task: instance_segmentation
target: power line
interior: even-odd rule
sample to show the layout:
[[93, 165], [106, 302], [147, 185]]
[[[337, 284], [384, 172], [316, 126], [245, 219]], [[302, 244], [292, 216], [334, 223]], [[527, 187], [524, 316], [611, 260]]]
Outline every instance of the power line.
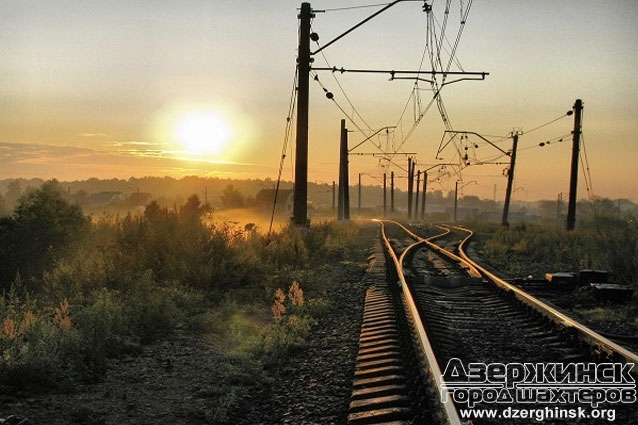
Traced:
[[295, 69], [295, 75], [293, 79], [293, 85], [289, 105], [288, 114], [286, 119], [286, 123], [282, 148], [278, 172], [278, 176], [275, 188], [275, 191], [273, 199], [273, 205], [268, 234], [272, 233], [272, 228], [277, 204], [277, 200], [285, 161], [287, 154], [289, 142], [292, 134], [293, 122], [293, 118], [296, 105], [296, 93], [298, 73]]
[[376, 7], [386, 6], [390, 3], [378, 3], [376, 4], [363, 5], [357, 6], [353, 6], [337, 8], [333, 8], [323, 9], [317, 12], [338, 12], [354, 10], [361, 9]]

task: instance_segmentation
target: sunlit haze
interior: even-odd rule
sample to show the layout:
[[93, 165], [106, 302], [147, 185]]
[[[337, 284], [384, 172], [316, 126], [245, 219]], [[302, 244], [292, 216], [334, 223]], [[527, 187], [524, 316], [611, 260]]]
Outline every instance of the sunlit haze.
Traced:
[[[634, 0], [600, 1], [479, 0], [454, 3], [446, 20], [443, 2], [431, 1], [435, 34], [445, 33], [441, 59], [424, 55], [426, 45], [439, 42], [431, 38], [422, 2], [402, 1], [315, 55], [313, 67], [371, 70], [421, 70], [420, 80], [410, 77], [392, 79], [390, 74], [313, 71], [310, 88], [309, 180], [328, 183], [338, 179], [340, 121], [346, 118], [351, 147], [379, 132], [354, 150], [350, 158], [351, 183], [361, 174], [363, 185], [378, 185], [383, 171], [395, 171], [399, 187], [405, 188], [407, 157], [414, 156], [420, 170], [429, 169], [430, 189], [451, 190], [461, 178], [463, 194], [503, 200], [509, 158], [501, 153], [512, 148], [512, 132], [520, 133], [514, 188], [514, 200], [552, 199], [568, 191], [573, 117], [567, 115], [577, 98], [584, 101], [582, 161], [579, 198], [594, 196], [637, 199], [634, 162], [638, 156], [638, 81], [633, 74], [638, 67], [638, 4]], [[8, 0], [0, 3], [0, 179], [23, 177], [66, 180], [190, 175], [261, 179], [277, 177], [282, 148], [286, 142], [284, 180], [293, 180], [294, 134], [286, 134], [288, 119], [296, 120], [290, 101], [294, 94], [300, 1], [134, 1], [85, 2]], [[381, 8], [378, 2], [317, 0], [310, 2], [316, 13], [311, 29], [320, 36], [315, 51]], [[438, 93], [432, 89], [427, 71], [437, 59], [446, 62], [451, 51], [455, 53], [449, 69], [453, 71], [488, 73], [484, 79], [451, 77]], [[471, 164], [459, 176], [439, 164], [463, 162], [464, 153]], [[388, 152], [396, 152], [388, 163], [379, 157]], [[452, 140], [450, 130], [465, 132]], [[459, 18], [471, 4], [466, 21]]]

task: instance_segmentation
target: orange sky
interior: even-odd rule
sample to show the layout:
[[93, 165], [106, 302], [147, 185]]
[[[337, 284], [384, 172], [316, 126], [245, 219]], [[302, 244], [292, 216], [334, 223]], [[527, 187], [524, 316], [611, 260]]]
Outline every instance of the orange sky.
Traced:
[[[276, 178], [294, 81], [299, 1], [206, 1], [75, 2], [52, 0], [45, 2], [12, 0], [0, 3], [0, 178], [37, 177], [66, 180], [154, 175], [193, 175], [250, 178]], [[632, 141], [638, 129], [638, 80], [632, 75], [638, 64], [636, 52], [638, 7], [634, 1], [476, 1], [452, 2], [443, 52], [450, 51], [460, 26], [459, 11], [472, 4], [451, 70], [490, 72], [485, 81], [465, 81], [445, 86], [441, 93], [451, 128], [481, 133], [507, 151], [512, 141], [504, 136], [521, 131], [514, 199], [552, 199], [568, 189], [572, 117], [566, 117], [539, 129], [535, 129], [566, 114], [578, 97], [584, 100], [583, 138], [592, 182], [589, 193], [600, 196], [637, 199], [633, 161], [638, 149]], [[318, 81], [311, 81], [309, 179], [322, 182], [336, 181], [340, 120], [347, 117], [352, 146], [384, 126], [396, 127], [386, 138], [376, 137], [356, 150], [361, 153], [397, 148], [414, 154], [421, 169], [433, 165], [445, 128], [436, 103], [426, 109], [434, 95], [428, 82], [418, 82], [419, 98], [414, 98], [415, 81], [389, 81], [389, 75], [318, 72]], [[367, 69], [429, 69], [429, 58], [423, 56], [428, 20], [419, 1], [400, 3], [316, 56], [314, 65]], [[311, 3], [318, 12], [312, 26], [324, 44], [379, 8], [350, 8], [376, 2], [354, 1], [343, 11], [343, 2], [322, 0]], [[505, 188], [504, 165], [471, 166], [463, 171], [463, 193], [502, 200]], [[376, 156], [351, 156], [351, 182], [362, 172], [364, 184], [373, 184], [381, 171]], [[469, 154], [479, 160], [498, 156], [498, 151], [478, 139], [469, 138]], [[434, 2], [432, 27], [440, 35], [444, 22], [443, 3]], [[291, 181], [295, 135], [290, 135], [284, 178]], [[431, 189], [452, 190], [457, 177], [443, 175]], [[396, 156], [392, 168], [400, 178], [404, 173], [405, 156]], [[443, 162], [458, 161], [454, 148], [442, 151]], [[582, 172], [579, 198], [589, 195]], [[426, 110], [415, 131], [410, 133], [416, 115]], [[335, 94], [333, 102], [325, 98], [323, 88]], [[194, 146], [207, 138], [211, 141], [207, 148]], [[541, 149], [539, 142], [554, 140]]]

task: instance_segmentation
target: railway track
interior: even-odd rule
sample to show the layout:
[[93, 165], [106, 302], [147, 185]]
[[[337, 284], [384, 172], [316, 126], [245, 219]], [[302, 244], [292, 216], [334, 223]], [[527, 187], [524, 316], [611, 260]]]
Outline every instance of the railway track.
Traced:
[[[398, 371], [411, 379], [393, 384], [402, 396], [380, 394], [355, 381], [349, 423], [379, 424], [384, 423], [516, 424], [541, 423], [545, 424], [638, 423], [638, 405], [635, 401], [635, 375], [630, 368], [638, 359], [636, 355], [601, 336], [474, 263], [464, 251], [472, 232], [448, 227], [420, 229], [421, 237], [396, 222], [380, 222], [389, 271], [387, 288], [371, 287], [364, 318], [384, 322], [383, 330], [372, 330], [364, 325], [360, 349], [365, 351], [368, 332], [390, 341], [390, 335], [403, 335], [392, 352], [403, 353], [392, 358], [392, 369], [377, 368], [377, 379]], [[356, 371], [383, 364], [360, 353]], [[388, 299], [381, 308], [375, 295], [381, 290]], [[385, 317], [387, 312], [394, 320], [391, 330]], [[401, 364], [401, 358], [411, 358], [411, 362]], [[376, 352], [384, 356], [384, 348]]]

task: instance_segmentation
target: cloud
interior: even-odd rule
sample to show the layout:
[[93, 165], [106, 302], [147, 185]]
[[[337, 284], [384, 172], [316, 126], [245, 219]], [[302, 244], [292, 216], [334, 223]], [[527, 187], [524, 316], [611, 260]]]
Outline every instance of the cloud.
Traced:
[[98, 149], [79, 147], [0, 142], [0, 179], [19, 178], [17, 177], [68, 180], [86, 179], [91, 177], [102, 178], [123, 178], [149, 176], [166, 176], [179, 177], [187, 175], [213, 176], [239, 178], [256, 178], [274, 175], [275, 170], [270, 167], [253, 164], [221, 161], [199, 157], [194, 157], [182, 152], [168, 150], [165, 145], [148, 142], [126, 141], [128, 142], [113, 142], [109, 148]]
[[102, 138], [107, 137], [107, 134], [103, 133], [82, 133], [77, 135], [80, 137], [91, 138]]

